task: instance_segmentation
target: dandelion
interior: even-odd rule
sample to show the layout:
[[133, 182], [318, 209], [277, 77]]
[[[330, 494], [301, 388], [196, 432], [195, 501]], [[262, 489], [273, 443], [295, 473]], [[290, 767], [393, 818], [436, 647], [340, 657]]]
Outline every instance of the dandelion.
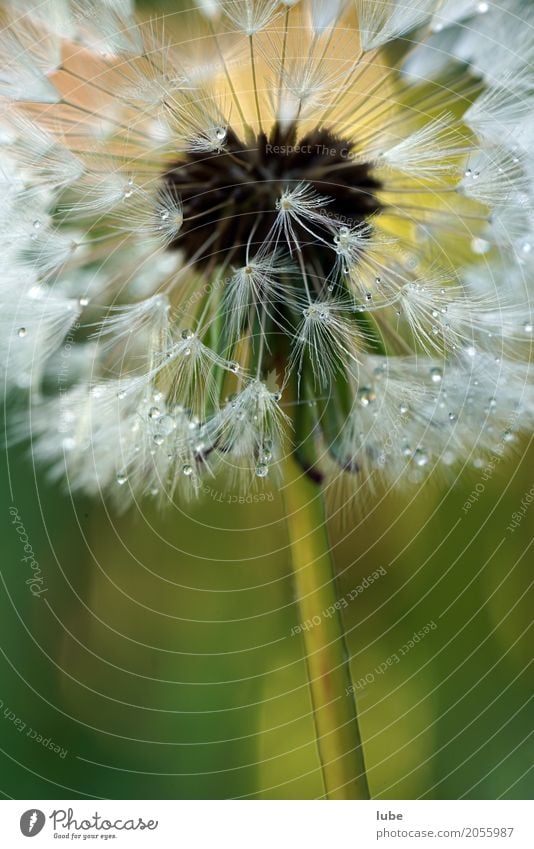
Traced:
[[[532, 46], [523, 19], [530, 11], [521, 0], [510, 0], [506, 7], [471, 0], [359, 0], [344, 2], [237, 0], [199, 2], [192, 24], [196, 37], [136, 20], [128, 0], [14, 2], [5, 11], [0, 42], [4, 70], [0, 71], [1, 307], [2, 373], [6, 387], [28, 392], [32, 415], [13, 422], [14, 437], [30, 436], [35, 457], [77, 491], [109, 495], [122, 510], [138, 497], [156, 497], [161, 505], [201, 495], [203, 477], [227, 474], [241, 487], [262, 486], [275, 475], [284, 489], [289, 516], [304, 515], [301, 532], [289, 521], [294, 561], [310, 557], [300, 538], [324, 549], [321, 516], [307, 509], [321, 487], [358, 493], [381, 484], [420, 483], [436, 469], [445, 475], [499, 453], [533, 424], [534, 404], [529, 364], [533, 325], [528, 293], [533, 277]], [[335, 729], [352, 722], [352, 708], [344, 704], [318, 713], [323, 762], [342, 765], [324, 773], [328, 797], [367, 794], [362, 752], [355, 724], [352, 761]], [[315, 704], [326, 698], [315, 686], [326, 663], [343, 670], [337, 619], [331, 618], [310, 667]], [[74, 363], [66, 386], [57, 376], [58, 354], [68, 334]], [[317, 587], [332, 587], [325, 556], [305, 565]], [[295, 579], [303, 620], [314, 614], [309, 601], [297, 568]]]

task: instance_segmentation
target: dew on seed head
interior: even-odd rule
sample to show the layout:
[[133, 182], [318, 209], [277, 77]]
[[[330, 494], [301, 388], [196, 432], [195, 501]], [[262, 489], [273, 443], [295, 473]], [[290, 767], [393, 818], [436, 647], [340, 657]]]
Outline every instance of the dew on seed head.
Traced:
[[372, 388], [368, 387], [363, 387], [358, 390], [357, 395], [358, 400], [361, 406], [367, 407], [376, 400], [376, 395]]
[[193, 473], [193, 467], [189, 464], [184, 464], [182, 468], [182, 472], [184, 476], [189, 477], [191, 477]]
[[152, 406], [149, 410], [148, 412], [148, 416], [151, 420], [155, 420], [159, 418], [161, 414], [161, 413], [160, 409], [156, 406]]
[[479, 255], [483, 255], [488, 253], [491, 249], [491, 243], [484, 239], [478, 237], [474, 237], [471, 242], [471, 249], [474, 254]]
[[417, 448], [414, 453], [413, 458], [415, 463], [418, 467], [422, 467], [426, 466], [429, 462], [429, 456], [427, 452], [424, 448]]
[[121, 471], [117, 473], [116, 478], [117, 483], [122, 486], [123, 485], [127, 482], [128, 478], [128, 477], [126, 473], [127, 472]]
[[158, 424], [159, 432], [165, 436], [168, 436], [175, 429], [176, 425], [175, 421], [173, 417], [169, 415], [164, 415], [159, 419]]
[[443, 372], [441, 368], [437, 367], [430, 368], [431, 381], [436, 384], [441, 383], [443, 376]]
[[265, 478], [268, 474], [269, 469], [266, 463], [259, 463], [256, 467], [255, 471], [255, 475], [259, 478]]

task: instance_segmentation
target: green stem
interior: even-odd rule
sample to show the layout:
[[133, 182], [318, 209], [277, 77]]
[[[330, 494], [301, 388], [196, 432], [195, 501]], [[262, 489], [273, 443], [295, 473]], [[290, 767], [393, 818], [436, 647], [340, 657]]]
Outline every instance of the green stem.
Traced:
[[284, 499], [287, 516], [294, 584], [303, 636], [314, 720], [326, 799], [368, 799], [369, 795], [362, 747], [341, 618], [336, 591], [321, 492], [318, 486], [300, 470], [293, 458], [286, 460], [286, 476]]

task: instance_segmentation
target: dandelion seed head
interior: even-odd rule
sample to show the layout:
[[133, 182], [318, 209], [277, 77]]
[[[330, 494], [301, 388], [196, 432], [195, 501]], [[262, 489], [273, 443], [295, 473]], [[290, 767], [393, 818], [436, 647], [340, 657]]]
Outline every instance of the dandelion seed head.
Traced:
[[165, 503], [199, 496], [205, 476], [225, 474], [245, 488], [276, 479], [289, 452], [315, 480], [355, 487], [421, 481], [439, 467], [445, 475], [476, 453], [478, 460], [504, 449], [533, 424], [534, 406], [530, 368], [533, 318], [528, 296], [534, 277], [531, 44], [525, 34], [530, 11], [521, 0], [512, 0], [510, 10], [472, 0], [361, 0], [336, 2], [256, 0], [202, 1], [188, 30], [137, 22], [129, 0], [51, 0], [37, 5], [15, 0], [7, 7], [2, 36], [0, 143], [1, 241], [0, 311], [2, 376], [8, 389], [30, 394], [31, 416], [13, 418], [14, 438], [30, 436], [37, 457], [76, 491], [110, 494], [120, 508], [142, 495]]

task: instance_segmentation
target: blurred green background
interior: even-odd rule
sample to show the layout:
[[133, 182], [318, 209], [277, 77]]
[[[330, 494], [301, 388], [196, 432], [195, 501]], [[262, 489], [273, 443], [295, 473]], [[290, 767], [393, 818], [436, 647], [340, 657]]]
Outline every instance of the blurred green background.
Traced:
[[[293, 600], [281, 499], [277, 492], [261, 504], [235, 504], [222, 482], [215, 482], [205, 502], [161, 515], [145, 504], [121, 517], [95, 502], [77, 500], [49, 485], [26, 452], [11, 450], [2, 457], [2, 560], [0, 590], [0, 791], [8, 798], [313, 798], [323, 794], [300, 636], [290, 636], [299, 619]], [[532, 505], [513, 534], [506, 529], [533, 483], [533, 447], [518, 444], [515, 456], [483, 481], [483, 470], [466, 475], [451, 487], [434, 484], [402, 494], [386, 493], [361, 506], [359, 514], [330, 522], [341, 598], [381, 566], [386, 572], [343, 610], [354, 681], [367, 676], [368, 683], [359, 693], [360, 718], [372, 794], [376, 798], [528, 798], [532, 796], [532, 645], [528, 635], [532, 618], [531, 577]], [[25, 582], [30, 572], [8, 510], [15, 505], [42, 571], [46, 592], [34, 599]], [[385, 672], [378, 671], [430, 622], [437, 625]], [[461, 507], [480, 483], [484, 488], [468, 511]]]
[[[281, 498], [250, 506], [227, 503], [232, 494], [214, 487], [205, 504], [159, 516], [149, 506], [117, 518], [102, 505], [74, 500], [47, 485], [28, 459], [11, 452], [3, 470], [3, 544], [0, 629], [2, 793], [17, 798], [97, 797], [128, 798], [314, 798], [322, 792], [300, 637], [290, 635], [299, 619], [293, 602]], [[461, 508], [481, 477], [471, 475], [449, 490], [429, 486], [404, 496], [389, 494], [371, 503], [347, 525], [331, 522], [341, 598], [380, 566], [386, 572], [344, 609], [354, 681], [371, 679], [359, 694], [361, 724], [373, 796], [385, 798], [531, 798], [532, 726], [529, 624], [532, 617], [530, 544], [533, 527], [528, 513], [513, 534], [505, 530], [532, 485], [532, 452], [519, 454], [484, 483], [485, 490], [467, 514]], [[40, 565], [47, 592], [34, 599], [24, 581], [30, 573], [9, 513], [11, 485], [14, 502]], [[382, 674], [380, 665], [399, 653], [413, 634], [434, 621], [437, 626]], [[42, 744], [49, 738], [67, 752], [63, 757]]]

